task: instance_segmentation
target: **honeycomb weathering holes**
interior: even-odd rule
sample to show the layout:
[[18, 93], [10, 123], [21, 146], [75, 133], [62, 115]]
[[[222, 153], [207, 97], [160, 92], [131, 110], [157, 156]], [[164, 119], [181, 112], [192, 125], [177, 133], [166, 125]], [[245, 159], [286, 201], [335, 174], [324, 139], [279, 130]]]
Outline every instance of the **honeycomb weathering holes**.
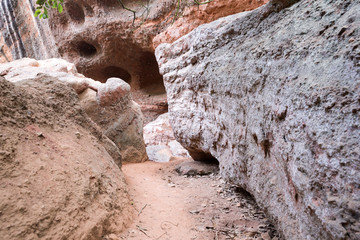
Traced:
[[71, 19], [72, 20], [77, 23], [83, 23], [85, 20], [85, 16], [84, 11], [81, 6], [74, 2], [70, 1], [71, 2], [66, 2], [65, 5], [66, 9], [68, 14]]
[[96, 54], [97, 52], [97, 51], [96, 47], [84, 41], [82, 41], [77, 44], [77, 49], [80, 55], [84, 57], [90, 57]]

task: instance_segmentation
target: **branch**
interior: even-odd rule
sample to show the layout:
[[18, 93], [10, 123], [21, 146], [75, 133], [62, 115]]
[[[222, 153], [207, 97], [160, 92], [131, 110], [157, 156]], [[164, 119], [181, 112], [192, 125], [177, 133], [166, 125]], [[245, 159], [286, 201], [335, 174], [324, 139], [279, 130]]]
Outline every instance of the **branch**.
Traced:
[[123, 2], [121, 1], [123, 0], [118, 0], [118, 1], [121, 5], [123, 9], [127, 10], [133, 13], [134, 17], [133, 15], [133, 24], [132, 22], [133, 26], [136, 18], [136, 11], [133, 10], [126, 7], [125, 6]]

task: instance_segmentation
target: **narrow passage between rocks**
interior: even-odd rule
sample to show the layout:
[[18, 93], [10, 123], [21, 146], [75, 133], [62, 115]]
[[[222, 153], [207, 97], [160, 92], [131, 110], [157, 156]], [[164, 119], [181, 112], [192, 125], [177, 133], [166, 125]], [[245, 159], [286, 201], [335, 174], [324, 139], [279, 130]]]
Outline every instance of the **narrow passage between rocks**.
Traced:
[[130, 195], [135, 213], [134, 221], [130, 227], [122, 233], [119, 239], [154, 240], [191, 240], [195, 239], [204, 240], [214, 239], [218, 240], [225, 239], [280, 239], [274, 227], [256, 205], [252, 199], [247, 193], [227, 184], [215, 173], [205, 176], [181, 176], [174, 170], [177, 165], [184, 161], [190, 161], [182, 159], [165, 163], [158, 163], [150, 161], [144, 163], [124, 164], [123, 169], [129, 188]]

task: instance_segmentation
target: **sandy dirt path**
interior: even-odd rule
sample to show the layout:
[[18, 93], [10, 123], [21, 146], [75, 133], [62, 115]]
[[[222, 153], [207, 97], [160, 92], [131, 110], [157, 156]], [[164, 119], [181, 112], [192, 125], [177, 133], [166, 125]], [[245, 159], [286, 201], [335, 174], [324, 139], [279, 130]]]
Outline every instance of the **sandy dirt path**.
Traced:
[[140, 240], [206, 240], [213, 239], [217, 240], [226, 239], [275, 239], [279, 237], [273, 227], [262, 212], [257, 207], [249, 196], [235, 191], [215, 174], [208, 176], [198, 176], [192, 177], [180, 176], [174, 171], [174, 167], [182, 161], [178, 161], [167, 163], [157, 163], [149, 161], [144, 163], [130, 164], [124, 164], [123, 169], [129, 187], [129, 191], [135, 212], [133, 224], [121, 235], [119, 239]]

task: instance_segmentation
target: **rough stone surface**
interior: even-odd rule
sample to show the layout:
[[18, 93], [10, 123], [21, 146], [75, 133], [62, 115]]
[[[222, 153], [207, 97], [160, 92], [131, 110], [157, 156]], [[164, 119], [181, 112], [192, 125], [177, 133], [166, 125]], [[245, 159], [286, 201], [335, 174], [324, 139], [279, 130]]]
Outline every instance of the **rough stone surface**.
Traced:
[[101, 239], [108, 234], [121, 232], [130, 219], [130, 206], [123, 174], [110, 155], [113, 150], [117, 150], [119, 156], [119, 151], [114, 144], [106, 137], [102, 133], [84, 112], [79, 105], [77, 95], [74, 90], [54, 78], [43, 75], [25, 82], [13, 84], [0, 77], [0, 233], [1, 239], [13, 240], [26, 239]]
[[236, 14], [199, 27], [172, 44], [162, 44], [155, 51], [165, 82], [168, 98], [170, 118], [176, 139], [195, 157], [212, 156], [219, 160], [221, 174], [234, 183], [246, 189], [277, 223], [286, 238], [291, 239], [359, 239], [360, 169], [360, 115], [360, 61], [359, 1], [341, 0], [327, 1], [323, 0], [309, 1], [283, 1], [277, 0], [251, 12]]
[[89, 78], [87, 78], [77, 72], [75, 65], [64, 60], [60, 59], [35, 60], [33, 59], [25, 58], [0, 65], [0, 76], [4, 76], [4, 78], [12, 82], [16, 82], [25, 81], [30, 78], [34, 78], [39, 74], [46, 74], [57, 78], [72, 87], [79, 95], [81, 105], [89, 116], [100, 126], [102, 130], [119, 148], [124, 162], [144, 162], [147, 158], [143, 136], [143, 131], [142, 114], [139, 106], [132, 99], [130, 95], [130, 88], [128, 84], [120, 79], [115, 78], [111, 79], [104, 84]]
[[176, 141], [173, 134], [173, 130], [170, 124], [169, 119], [168, 113], [166, 113], [161, 115], [155, 120], [147, 124], [144, 128], [144, 139], [146, 146], [146, 150], [150, 160], [158, 162], [166, 162], [170, 161], [172, 157], [184, 157], [188, 158], [190, 157], [186, 149], [181, 146], [181, 144]]
[[124, 98], [128, 99], [130, 94], [130, 85], [121, 79], [117, 78], [109, 78], [106, 82], [105, 84], [101, 84], [98, 89], [98, 100], [100, 105], [102, 106], [106, 106], [119, 103]]
[[145, 117], [143, 122], [147, 123], [154, 120], [158, 115], [167, 112], [167, 105], [164, 86], [154, 54], [155, 47], [162, 42], [171, 42], [182, 36], [201, 24], [214, 20], [220, 17], [239, 12], [253, 9], [264, 4], [268, 0], [213, 0], [208, 4], [198, 5], [192, 0], [157, 0], [123, 1], [126, 7], [136, 11], [136, 17], [135, 22], [133, 13], [122, 8], [118, 0], [87, 0], [64, 0], [64, 11], [61, 15], [52, 9], [48, 20], [40, 20], [33, 17], [34, 1], [20, 0], [2, 0], [0, 7], [0, 63], [24, 57], [29, 57], [40, 59], [59, 56], [75, 64], [79, 72], [90, 78], [103, 82], [112, 77], [120, 78], [129, 83], [133, 93], [133, 99], [140, 104]]
[[153, 39], [153, 45], [155, 49], [159, 44], [164, 43], [171, 43], [190, 32], [197, 27], [203, 24], [208, 23], [217, 19], [237, 13], [252, 10], [268, 2], [268, 0], [214, 0], [206, 4], [201, 5], [185, 3], [183, 9], [179, 15], [181, 15], [175, 22], [163, 31], [156, 35]]

